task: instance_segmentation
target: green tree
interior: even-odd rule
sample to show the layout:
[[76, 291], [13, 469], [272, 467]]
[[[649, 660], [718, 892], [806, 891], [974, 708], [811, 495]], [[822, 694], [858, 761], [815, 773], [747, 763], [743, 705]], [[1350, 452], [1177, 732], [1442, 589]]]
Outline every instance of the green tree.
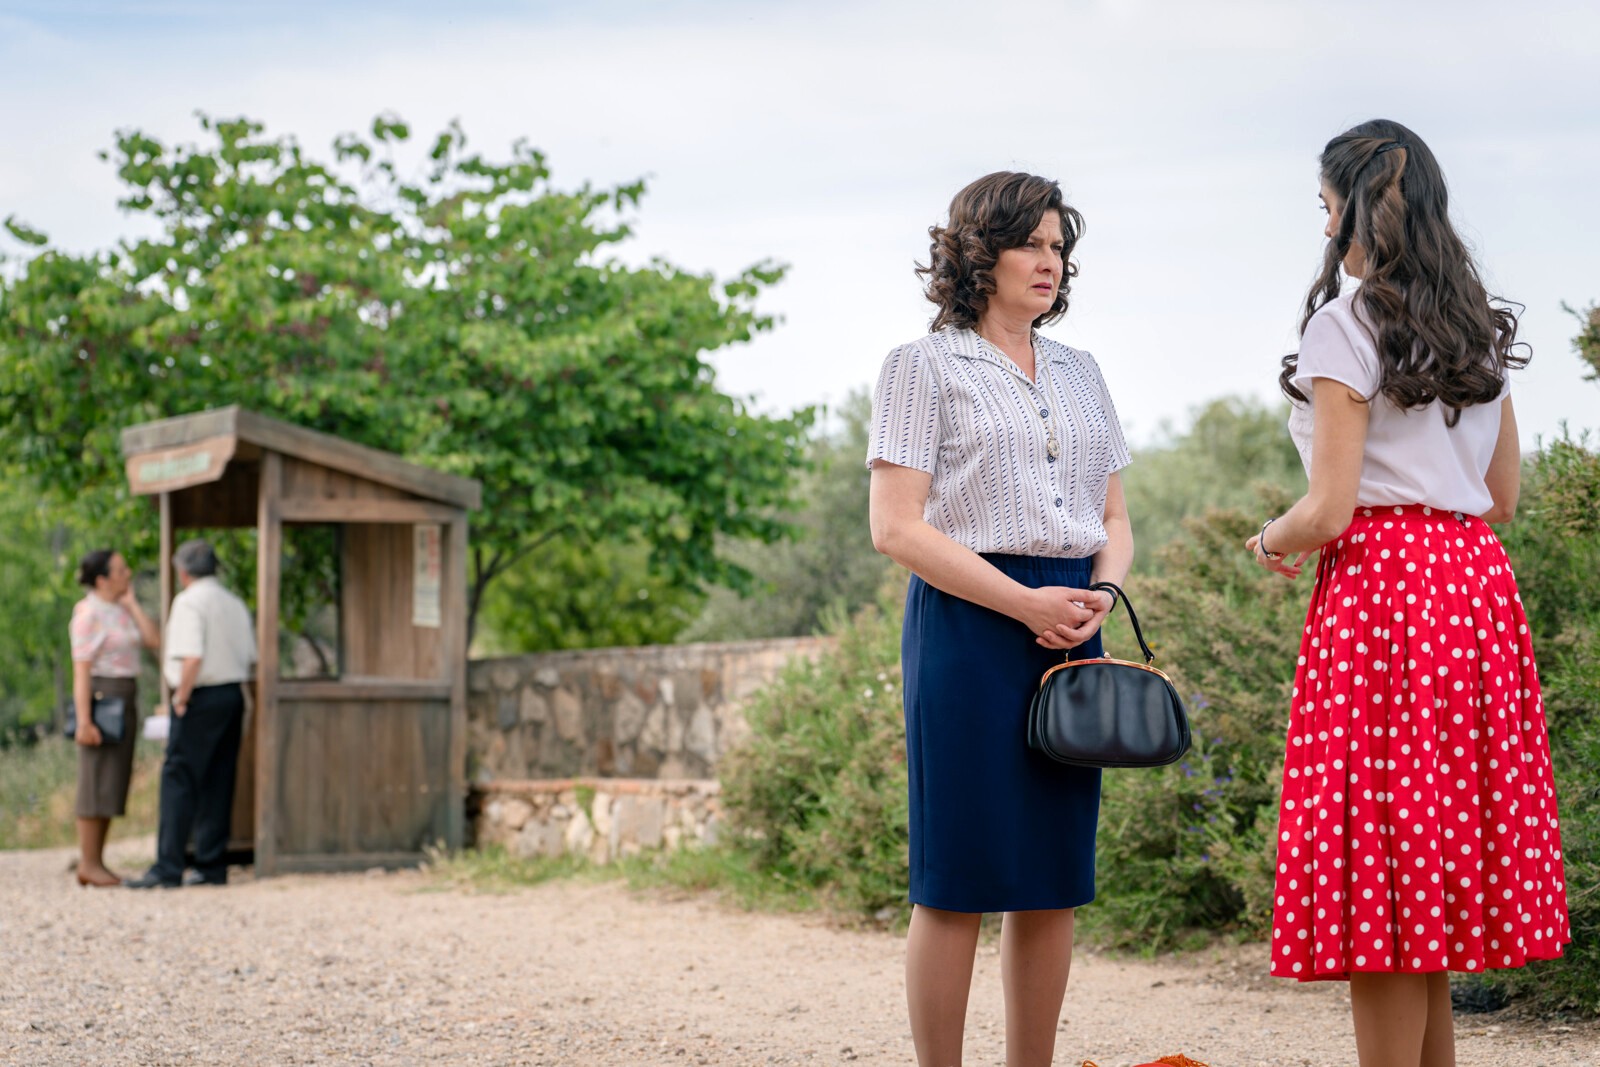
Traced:
[[649, 566], [649, 547], [639, 539], [624, 543], [606, 542], [584, 548], [566, 541], [554, 542], [527, 556], [499, 579], [486, 595], [475, 653], [492, 655], [544, 650], [671, 643], [695, 615], [704, 598], [698, 590], [674, 584]]
[[22, 729], [49, 724], [54, 710], [69, 694], [67, 625], [78, 590], [69, 581], [71, 536], [40, 503], [36, 489], [20, 471], [0, 465], [0, 587], [0, 708], [0, 748], [18, 736]]
[[807, 450], [808, 464], [798, 477], [795, 495], [800, 507], [793, 517], [794, 537], [775, 543], [745, 541], [729, 545], [728, 555], [756, 576], [754, 588], [744, 595], [725, 588], [710, 589], [703, 612], [679, 636], [685, 640], [731, 640], [815, 634], [828, 627], [832, 614], [845, 616], [873, 600], [891, 564], [873, 547], [868, 522], [869, 469], [865, 466], [871, 411], [871, 395], [862, 389], [851, 393], [837, 411], [837, 424], [827, 432], [814, 435]]
[[749, 573], [716, 551], [716, 535], [770, 541], [784, 532], [779, 515], [811, 414], [765, 418], [718, 390], [705, 354], [771, 327], [754, 303], [782, 269], [764, 262], [723, 285], [660, 260], [632, 269], [606, 253], [631, 233], [623, 214], [639, 204], [644, 184], [557, 190], [542, 154], [520, 141], [502, 163], [469, 153], [461, 127], [450, 125], [409, 170], [395, 159], [413, 153], [405, 123], [380, 116], [367, 137], [339, 137], [332, 162], [316, 161], [290, 137], [267, 138], [258, 122], [199, 118], [211, 144], [169, 146], [136, 131], [121, 132], [109, 154], [125, 187], [123, 208], [154, 223], [158, 233], [88, 256], [69, 255], [12, 217], [5, 228], [36, 251], [0, 288], [0, 453], [72, 509], [76, 522], [133, 548], [151, 538], [148, 510], [134, 508], [124, 486], [117, 431], [128, 424], [234, 402], [484, 482], [484, 507], [473, 516], [470, 609], [474, 619], [491, 582], [541, 544], [638, 540], [649, 547], [651, 565], [678, 587], [706, 581], [747, 585]]
[[1591, 305], [1586, 311], [1580, 312], [1574, 309], [1568, 308], [1583, 325], [1583, 329], [1574, 340], [1574, 348], [1591, 369], [1587, 376], [1588, 380], [1600, 380], [1600, 305]]

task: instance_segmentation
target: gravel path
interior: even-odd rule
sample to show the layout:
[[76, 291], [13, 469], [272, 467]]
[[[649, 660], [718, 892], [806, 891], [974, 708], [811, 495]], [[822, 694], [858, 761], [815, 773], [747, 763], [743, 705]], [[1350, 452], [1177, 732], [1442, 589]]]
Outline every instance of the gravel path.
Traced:
[[[903, 940], [883, 932], [839, 929], [816, 917], [750, 914], [707, 898], [632, 892], [620, 885], [560, 882], [498, 895], [444, 888], [422, 873], [286, 877], [258, 882], [238, 872], [229, 888], [168, 891], [79, 890], [67, 872], [71, 851], [0, 852], [0, 1063], [26, 1065], [308, 1064], [603, 1065], [912, 1064], [903, 1010]], [[1056, 1062], [1121, 1067], [1179, 1051], [1219, 1067], [1353, 1064], [1345, 991], [1339, 984], [1299, 987], [1262, 977], [1260, 950], [1234, 950], [1178, 960], [1136, 961], [1083, 953], [1075, 963]], [[1600, 1028], [1472, 1015], [1458, 1019], [1460, 1063], [1480, 1067], [1593, 1067], [1600, 1062]], [[1004, 1063], [996, 951], [981, 948], [969, 1017], [968, 1065]], [[114, 846], [109, 858], [126, 873], [139, 871], [153, 849], [147, 839]]]

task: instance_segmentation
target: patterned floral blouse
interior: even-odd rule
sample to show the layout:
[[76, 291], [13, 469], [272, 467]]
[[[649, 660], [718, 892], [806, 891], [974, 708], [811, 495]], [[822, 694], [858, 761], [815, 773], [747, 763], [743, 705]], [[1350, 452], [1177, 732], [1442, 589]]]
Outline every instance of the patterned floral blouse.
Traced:
[[119, 605], [105, 600], [91, 592], [75, 605], [69, 629], [73, 661], [90, 661], [91, 675], [112, 678], [136, 678], [139, 671], [139, 653], [143, 640], [137, 625], [127, 611]]

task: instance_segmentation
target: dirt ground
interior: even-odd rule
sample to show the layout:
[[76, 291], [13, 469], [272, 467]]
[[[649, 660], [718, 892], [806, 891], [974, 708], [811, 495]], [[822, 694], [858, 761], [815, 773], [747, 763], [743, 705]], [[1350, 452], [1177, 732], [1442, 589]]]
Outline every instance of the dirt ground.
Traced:
[[[817, 917], [745, 913], [706, 897], [633, 892], [616, 883], [558, 882], [496, 895], [443, 887], [423, 872], [290, 877], [259, 881], [238, 870], [227, 888], [80, 890], [69, 875], [70, 850], [0, 853], [0, 1063], [26, 1065], [170, 1064], [469, 1065], [912, 1064], [913, 1056], [903, 1010], [903, 939], [882, 931], [841, 929]], [[1147, 962], [1081, 952], [1075, 963], [1055, 1062], [1120, 1067], [1179, 1052], [1217, 1067], [1353, 1065], [1345, 989], [1335, 984], [1302, 987], [1265, 978], [1261, 950], [1232, 950]], [[1593, 1067], [1600, 1062], [1600, 1027], [1480, 1015], [1458, 1017], [1460, 1064], [1481, 1067]], [[968, 1025], [967, 1065], [1003, 1064], [1003, 1031], [996, 949], [980, 948]], [[110, 861], [126, 873], [140, 872], [153, 850], [147, 839], [112, 846]]]

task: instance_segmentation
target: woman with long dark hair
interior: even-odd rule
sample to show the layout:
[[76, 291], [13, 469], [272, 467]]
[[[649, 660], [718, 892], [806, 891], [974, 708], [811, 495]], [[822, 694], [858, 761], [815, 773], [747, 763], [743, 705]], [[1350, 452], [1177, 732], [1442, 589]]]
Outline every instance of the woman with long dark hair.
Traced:
[[[1246, 543], [1261, 566], [1293, 579], [1312, 551], [1322, 550], [1295, 674], [1280, 814], [1271, 973], [1301, 980], [1348, 979], [1361, 1067], [1446, 1067], [1455, 1063], [1448, 972], [1476, 973], [1559, 956], [1570, 936], [1556, 799], [1539, 685], [1526, 619], [1507, 557], [1490, 524], [1511, 520], [1519, 497], [1520, 455], [1507, 371], [1527, 364], [1515, 345], [1516, 316], [1489, 296], [1449, 218], [1444, 178], [1432, 153], [1415, 133], [1392, 121], [1374, 119], [1333, 138], [1319, 157], [1328, 246], [1324, 267], [1307, 300], [1299, 353], [1285, 357], [1280, 385], [1294, 404], [1289, 428], [1307, 466], [1309, 492]], [[1340, 270], [1360, 285], [1345, 291]]]
[[1110, 594], [1087, 589], [1095, 581], [1123, 582], [1133, 557], [1133, 539], [1118, 472], [1130, 459], [1105, 382], [1092, 356], [1037, 332], [1065, 315], [1082, 219], [1047, 177], [1002, 171], [973, 181], [953, 198], [947, 224], [932, 227], [925, 296], [938, 307], [930, 335], [892, 350], [884, 363], [875, 394], [870, 447], [870, 522], [875, 546], [911, 571], [902, 644], [909, 797], [911, 919], [906, 962], [908, 1009], [918, 1062], [931, 1067], [960, 1063], [966, 1009], [982, 912], [1002, 912], [1001, 969], [1005, 996], [1007, 1064], [1019, 1067], [1050, 1064], [1071, 961], [1076, 907], [1093, 900], [1100, 772], [1056, 764], [1025, 745], [1026, 709], [1044, 671], [1062, 661], [1101, 655], [1100, 626], [1112, 606]]

